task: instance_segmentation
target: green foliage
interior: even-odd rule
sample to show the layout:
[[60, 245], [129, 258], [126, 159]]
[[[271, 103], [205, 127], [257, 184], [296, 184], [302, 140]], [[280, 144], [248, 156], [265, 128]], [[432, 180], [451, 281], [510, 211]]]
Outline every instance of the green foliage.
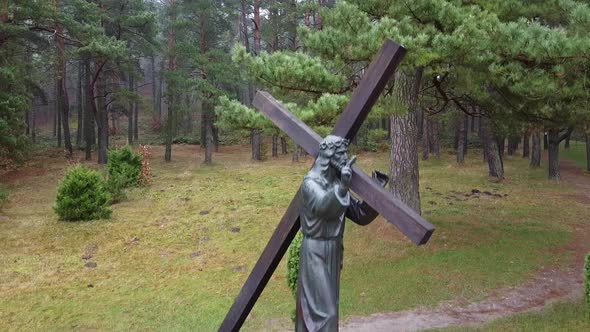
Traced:
[[584, 271], [584, 277], [585, 295], [587, 306], [587, 310], [590, 317], [590, 253], [586, 256], [585, 260]]
[[78, 165], [68, 170], [62, 181], [59, 183], [58, 188], [56, 202], [54, 206], [54, 210], [58, 215], [61, 220], [71, 221], [86, 220], [109, 218], [112, 211], [107, 207], [110, 197], [105, 187], [104, 181], [99, 173], [83, 165]]
[[110, 150], [108, 156], [107, 170], [108, 172], [108, 180], [109, 184], [113, 183], [124, 188], [137, 185], [140, 173], [141, 173], [141, 156], [133, 151], [128, 145], [120, 149]]
[[297, 290], [299, 267], [300, 251], [303, 238], [303, 234], [300, 232], [298, 232], [288, 249], [287, 268], [287, 282], [293, 296], [296, 298]]
[[0, 187], [0, 204], [1, 204], [7, 200], [9, 195], [8, 191], [2, 187]]

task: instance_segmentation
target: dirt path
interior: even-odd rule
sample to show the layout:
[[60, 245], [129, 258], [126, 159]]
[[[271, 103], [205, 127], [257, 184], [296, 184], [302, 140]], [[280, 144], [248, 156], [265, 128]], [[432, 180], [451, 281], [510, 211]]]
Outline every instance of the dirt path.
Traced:
[[[582, 296], [583, 290], [581, 272], [585, 253], [590, 252], [590, 227], [576, 229], [575, 240], [563, 249], [576, 253], [574, 263], [566, 270], [547, 269], [540, 271], [536, 278], [520, 286], [498, 290], [484, 300], [466, 305], [462, 305], [453, 301], [443, 303], [434, 308], [421, 308], [400, 312], [376, 314], [366, 317], [354, 317], [347, 320], [342, 324], [341, 331], [351, 332], [410, 331], [415, 331], [452, 326], [475, 325], [512, 314], [541, 309], [551, 302]], [[590, 203], [590, 177], [572, 162], [568, 161], [561, 161], [561, 170], [562, 180], [570, 183], [578, 189], [580, 201]]]

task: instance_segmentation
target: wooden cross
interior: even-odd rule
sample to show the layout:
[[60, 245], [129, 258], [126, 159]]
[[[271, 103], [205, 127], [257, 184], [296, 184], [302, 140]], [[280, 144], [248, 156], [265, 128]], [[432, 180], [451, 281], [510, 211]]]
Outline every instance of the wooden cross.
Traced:
[[[300, 227], [299, 215], [302, 202], [299, 189], [288, 208], [221, 325], [218, 331], [238, 331], [265, 287]], [[370, 65], [358, 87], [354, 91], [351, 98], [331, 134], [352, 140], [404, 56], [406, 49], [387, 39], [377, 56]], [[421, 216], [375, 182], [357, 166], [354, 164], [351, 187], [353, 191], [416, 244], [421, 245], [428, 241], [434, 230], [434, 226], [425, 220]], [[259, 91], [252, 103], [258, 108], [299, 145], [314, 157], [318, 155], [319, 145], [323, 139], [303, 122], [297, 118], [267, 92]]]

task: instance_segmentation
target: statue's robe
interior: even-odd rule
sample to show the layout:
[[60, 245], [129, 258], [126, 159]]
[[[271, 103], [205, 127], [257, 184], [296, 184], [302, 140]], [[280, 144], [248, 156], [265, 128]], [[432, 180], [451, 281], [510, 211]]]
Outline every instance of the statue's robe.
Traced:
[[344, 221], [346, 217], [359, 224], [365, 225], [371, 222], [378, 214], [370, 206], [358, 200], [347, 191], [345, 196], [338, 195], [338, 188], [341, 184], [339, 179], [331, 183], [319, 174], [310, 171], [305, 178], [302, 187], [303, 208], [300, 213], [301, 230], [304, 236], [300, 252], [300, 257], [298, 281], [298, 295], [301, 312], [296, 325], [298, 331], [338, 331], [338, 312], [340, 273], [342, 264]]

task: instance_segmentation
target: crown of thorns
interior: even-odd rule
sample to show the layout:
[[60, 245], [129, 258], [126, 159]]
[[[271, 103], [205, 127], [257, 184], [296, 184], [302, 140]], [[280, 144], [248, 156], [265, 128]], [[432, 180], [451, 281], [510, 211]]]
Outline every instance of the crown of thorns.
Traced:
[[338, 148], [342, 146], [347, 147], [349, 146], [349, 140], [344, 138], [333, 142], [322, 142], [319, 147], [320, 147], [320, 150], [324, 150], [327, 148], [331, 149], [335, 147]]

